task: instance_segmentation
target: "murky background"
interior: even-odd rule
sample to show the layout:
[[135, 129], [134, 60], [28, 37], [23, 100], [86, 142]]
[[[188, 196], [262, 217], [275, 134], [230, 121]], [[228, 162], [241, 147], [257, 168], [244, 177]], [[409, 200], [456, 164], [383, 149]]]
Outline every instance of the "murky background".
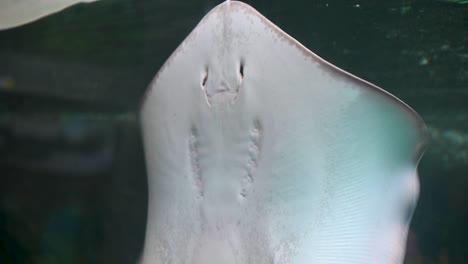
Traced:
[[[77, 5], [28, 25], [0, 32], [0, 263], [135, 263], [143, 244], [147, 202], [146, 175], [137, 114], [141, 95], [162, 64], [203, 16], [220, 1], [126, 0], [105, 0], [94, 3]], [[323, 58], [348, 71], [386, 89], [413, 107], [423, 117], [430, 129], [431, 143], [420, 165], [421, 196], [410, 229], [406, 263], [468, 263], [468, 3], [462, 0], [336, 1], [310, 0], [266, 1], [246, 1], [287, 32]]]

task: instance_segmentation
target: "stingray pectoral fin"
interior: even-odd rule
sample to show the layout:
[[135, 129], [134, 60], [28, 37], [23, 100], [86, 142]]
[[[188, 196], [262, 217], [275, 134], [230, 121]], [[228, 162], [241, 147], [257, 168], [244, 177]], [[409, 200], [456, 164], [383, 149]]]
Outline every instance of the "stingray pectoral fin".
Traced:
[[2, 0], [0, 3], [0, 30], [11, 28], [23, 25], [60, 11], [72, 5], [82, 2], [93, 2], [98, 0]]
[[402, 262], [408, 226], [419, 192], [416, 168], [425, 140], [424, 124], [417, 114], [398, 99], [379, 88], [328, 63], [307, 49], [249, 6], [229, 0], [213, 9], [175, 51], [156, 76], [148, 90], [141, 111], [149, 183], [149, 209], [143, 263], [193, 263], [202, 264], [227, 263], [282, 263], [305, 264], [316, 263], [371, 264], [379, 263], [397, 264]]

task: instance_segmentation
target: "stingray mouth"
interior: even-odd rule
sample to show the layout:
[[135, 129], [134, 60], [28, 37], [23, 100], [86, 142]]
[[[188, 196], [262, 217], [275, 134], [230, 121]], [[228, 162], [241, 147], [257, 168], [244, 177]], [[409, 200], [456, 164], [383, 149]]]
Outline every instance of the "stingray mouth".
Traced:
[[234, 103], [237, 98], [238, 93], [239, 91], [239, 87], [236, 88], [238, 89], [231, 89], [227, 84], [223, 82], [222, 84], [218, 86], [214, 89], [210, 89], [210, 87], [207, 87], [202, 85], [202, 88], [205, 94], [205, 97], [209, 106], [215, 106]]
[[206, 98], [209, 105], [209, 106], [213, 106], [222, 105], [228, 103], [234, 103], [237, 97], [237, 92], [233, 91], [221, 91], [223, 92], [219, 92], [212, 94], [206, 94]]
[[234, 103], [237, 98], [238, 92], [244, 78], [244, 62], [242, 58], [238, 65], [238, 74], [237, 83], [234, 84], [226, 81], [227, 80], [221, 80], [219, 85], [210, 85], [208, 80], [209, 78], [209, 70], [207, 66], [202, 74], [200, 86], [205, 95], [207, 103], [210, 107], [213, 106], [226, 104], [226, 103], [230, 104]]

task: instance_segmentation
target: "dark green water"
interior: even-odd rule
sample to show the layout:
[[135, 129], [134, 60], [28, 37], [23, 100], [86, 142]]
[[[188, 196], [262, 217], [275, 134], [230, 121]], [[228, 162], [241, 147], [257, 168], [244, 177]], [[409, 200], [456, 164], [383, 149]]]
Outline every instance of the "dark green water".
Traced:
[[[75, 6], [31, 24], [0, 32], [0, 263], [133, 263], [138, 256], [143, 242], [146, 214], [146, 176], [138, 122], [136, 115], [143, 92], [162, 64], [203, 16], [220, 1], [142, 1], [105, 0], [91, 4]], [[246, 1], [284, 30], [326, 60], [389, 91], [414, 108], [426, 122], [431, 134], [431, 143], [419, 166], [421, 193], [410, 230], [406, 263], [468, 263], [468, 4], [451, 1], [356, 1], [272, 0], [268, 1]]]

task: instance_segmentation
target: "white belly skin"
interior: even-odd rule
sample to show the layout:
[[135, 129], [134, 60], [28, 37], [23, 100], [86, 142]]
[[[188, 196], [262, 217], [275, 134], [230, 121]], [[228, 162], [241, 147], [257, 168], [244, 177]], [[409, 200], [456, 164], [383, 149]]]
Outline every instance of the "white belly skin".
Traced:
[[417, 114], [401, 101], [379, 88], [335, 67], [308, 50], [247, 5], [229, 0], [213, 9], [178, 48], [158, 73], [148, 89], [141, 111], [142, 126], [148, 176], [149, 198], [146, 237], [141, 263], [208, 264], [271, 264], [400, 264], [403, 260], [408, 227], [420, 188], [415, 167], [423, 152], [426, 135], [424, 124]]

